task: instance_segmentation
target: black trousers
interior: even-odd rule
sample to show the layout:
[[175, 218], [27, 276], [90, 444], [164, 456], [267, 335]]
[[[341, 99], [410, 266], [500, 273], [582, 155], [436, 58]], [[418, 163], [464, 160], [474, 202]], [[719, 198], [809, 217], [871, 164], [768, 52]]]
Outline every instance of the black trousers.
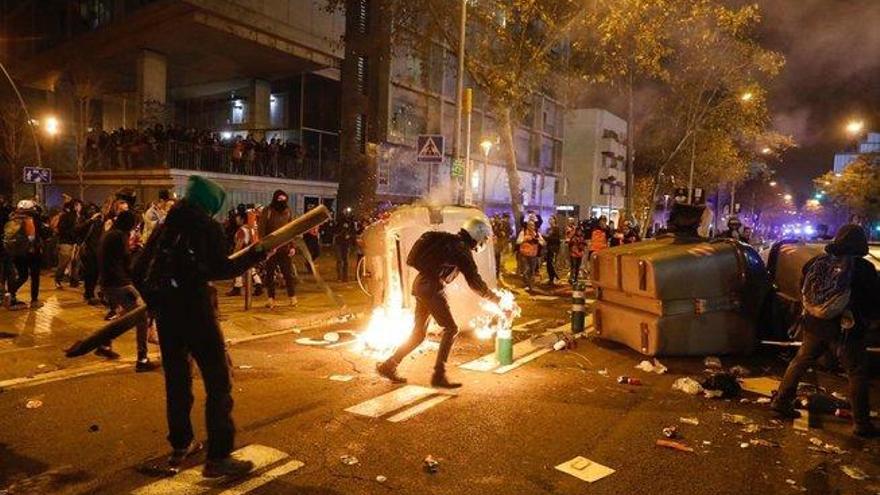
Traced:
[[559, 279], [555, 266], [555, 263], [558, 252], [558, 248], [545, 248], [545, 260], [547, 267], [548, 278], [551, 283]]
[[192, 385], [192, 359], [196, 362], [203, 380], [206, 393], [207, 458], [211, 460], [223, 459], [231, 453], [234, 443], [235, 427], [231, 415], [233, 407], [231, 374], [223, 336], [207, 288], [202, 288], [192, 294], [179, 293], [162, 297], [156, 321], [159, 335], [166, 390], [166, 411], [169, 433], [167, 437], [173, 449], [185, 449], [194, 438], [193, 429], [190, 416], [193, 402]]
[[84, 254], [82, 258], [82, 276], [84, 284], [84, 298], [87, 300], [95, 298], [95, 293], [99, 276], [99, 269], [96, 255], [93, 252], [88, 254]]
[[30, 279], [31, 283], [30, 290], [30, 301], [37, 301], [39, 297], [41, 259], [39, 255], [31, 254], [30, 255], [19, 257], [14, 257], [12, 261], [18, 275], [15, 278], [9, 277], [7, 281], [8, 292], [12, 295], [12, 299], [15, 300], [17, 291]]
[[337, 274], [338, 280], [347, 282], [349, 277], [349, 269], [350, 245], [342, 243], [336, 243], [337, 267]]
[[284, 249], [275, 254], [265, 262], [266, 272], [266, 282], [267, 293], [269, 298], [275, 298], [275, 289], [276, 267], [280, 269], [286, 285], [286, 291], [289, 298], [295, 296], [295, 282], [292, 269], [292, 263], [288, 250]]
[[435, 364], [435, 373], [445, 373], [445, 364], [448, 359], [454, 340], [458, 332], [458, 328], [453, 317], [445, 294], [439, 281], [428, 280], [419, 275], [414, 283], [416, 300], [414, 327], [410, 338], [396, 350], [395, 354], [387, 361], [395, 367], [408, 355], [423, 342], [427, 334], [428, 320], [431, 316], [444, 329]]
[[816, 331], [808, 328], [803, 331], [802, 346], [788, 366], [779, 388], [775, 402], [786, 407], [795, 399], [798, 384], [802, 376], [811, 365], [826, 352], [835, 352], [848, 376], [849, 384], [849, 397], [852, 405], [853, 421], [857, 426], [870, 424], [868, 357], [864, 337], [861, 331], [854, 332], [846, 339], [837, 328]]
[[581, 257], [570, 257], [570, 281], [572, 284], [578, 281], [580, 271], [583, 258]]

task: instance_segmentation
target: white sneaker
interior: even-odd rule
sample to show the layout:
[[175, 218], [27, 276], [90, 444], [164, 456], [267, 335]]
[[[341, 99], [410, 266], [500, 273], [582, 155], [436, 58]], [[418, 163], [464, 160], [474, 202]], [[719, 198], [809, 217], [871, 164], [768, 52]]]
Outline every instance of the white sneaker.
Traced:
[[268, 300], [266, 306], [267, 308], [272, 309], [275, 307], [275, 299], [273, 298], [268, 298]]
[[298, 304], [298, 298], [295, 296], [294, 296], [290, 298], [290, 306], [297, 306]]

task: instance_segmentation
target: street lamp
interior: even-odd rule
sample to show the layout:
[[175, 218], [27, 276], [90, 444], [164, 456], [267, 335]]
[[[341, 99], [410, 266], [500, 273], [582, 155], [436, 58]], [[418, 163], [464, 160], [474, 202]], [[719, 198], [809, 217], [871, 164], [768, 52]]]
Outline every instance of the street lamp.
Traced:
[[43, 128], [45, 133], [50, 136], [56, 136], [60, 131], [60, 123], [58, 119], [54, 116], [50, 116], [43, 119]]
[[846, 124], [846, 132], [852, 137], [857, 137], [861, 133], [864, 128], [864, 122], [861, 120], [852, 120]]
[[775, 181], [770, 181], [769, 184], [772, 187], [776, 187], [778, 185], [777, 181], [773, 180]]
[[761, 153], [765, 155], [769, 155], [772, 153], [772, 149], [768, 147], [764, 147], [761, 151]]
[[488, 161], [489, 155], [493, 146], [493, 142], [488, 138], [485, 138], [481, 141], [480, 146], [484, 155], [484, 159], [482, 167], [482, 184], [481, 197], [483, 209], [486, 209], [486, 187], [488, 180]]
[[751, 92], [749, 92], [748, 91], [743, 93], [740, 97], [741, 101], [745, 102], [749, 102], [750, 101], [754, 98], [754, 94]]
[[791, 194], [785, 194], [783, 197], [783, 199], [787, 202], [788, 202], [792, 201], [793, 197]]

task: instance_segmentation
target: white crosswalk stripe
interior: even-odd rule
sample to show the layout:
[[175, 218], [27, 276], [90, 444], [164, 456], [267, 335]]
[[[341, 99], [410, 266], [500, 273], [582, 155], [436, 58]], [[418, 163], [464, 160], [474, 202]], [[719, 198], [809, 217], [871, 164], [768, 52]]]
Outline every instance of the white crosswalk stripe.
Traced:
[[345, 409], [346, 412], [371, 418], [381, 418], [393, 413], [394, 414], [386, 419], [391, 422], [400, 422], [411, 418], [454, 396], [452, 393], [436, 389], [414, 385], [408, 385], [360, 403]]
[[[303, 462], [289, 458], [288, 454], [273, 448], [257, 444], [247, 446], [234, 452], [233, 458], [252, 461], [255, 465], [253, 474], [238, 481], [230, 486], [230, 480], [220, 479], [207, 479], [202, 476], [203, 465], [185, 470], [170, 478], [160, 480], [132, 491], [132, 495], [200, 495], [207, 492], [225, 488], [220, 495], [244, 495], [280, 477], [290, 473], [304, 466]], [[283, 464], [261, 473], [266, 468], [285, 460]]]

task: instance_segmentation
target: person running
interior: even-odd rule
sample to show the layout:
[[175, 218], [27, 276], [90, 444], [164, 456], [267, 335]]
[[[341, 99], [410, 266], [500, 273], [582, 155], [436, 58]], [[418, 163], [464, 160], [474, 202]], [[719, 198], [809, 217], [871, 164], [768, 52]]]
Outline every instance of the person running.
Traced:
[[16, 211], [12, 214], [4, 227], [4, 250], [10, 258], [17, 274], [15, 278], [10, 277], [7, 281], [7, 293], [3, 304], [11, 309], [22, 309], [28, 306], [17, 299], [17, 291], [30, 279], [30, 309], [38, 309], [44, 305], [39, 299], [41, 263], [45, 239], [49, 236], [49, 228], [41, 221], [37, 204], [32, 200], [23, 200], [18, 203]]

